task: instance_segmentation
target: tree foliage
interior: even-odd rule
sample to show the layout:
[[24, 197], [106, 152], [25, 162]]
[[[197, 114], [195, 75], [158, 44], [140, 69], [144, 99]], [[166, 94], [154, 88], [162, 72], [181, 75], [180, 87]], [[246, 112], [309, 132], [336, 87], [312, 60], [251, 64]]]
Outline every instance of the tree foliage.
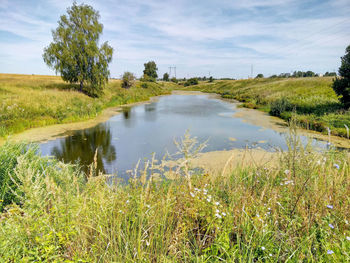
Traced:
[[198, 83], [198, 78], [191, 78], [187, 80], [184, 84], [184, 86], [186, 86], [197, 85]]
[[343, 103], [345, 108], [349, 108], [350, 106], [350, 44], [346, 49], [346, 54], [342, 57], [341, 58], [341, 65], [338, 71], [340, 76], [341, 77], [336, 77], [333, 83], [333, 88], [337, 95], [343, 96], [340, 99], [342, 103]]
[[[71, 7], [67, 9], [67, 14], [61, 16], [56, 29], [52, 31], [53, 41], [49, 46], [44, 49], [43, 59], [48, 66], [60, 73], [63, 80], [72, 83], [80, 83], [80, 91], [84, 91], [91, 95], [99, 95], [102, 91], [103, 87], [107, 83], [109, 75], [108, 64], [112, 61], [113, 48], [109, 46], [107, 42], [103, 43], [99, 48], [99, 39], [104, 27], [99, 21], [100, 16], [98, 12], [94, 10], [91, 6], [83, 4], [78, 5], [74, 2]], [[85, 84], [89, 84], [89, 87], [85, 87]]]
[[257, 75], [256, 78], [264, 78], [264, 75], [260, 73], [260, 74]]
[[163, 81], [169, 81], [169, 74], [168, 73], [164, 73], [163, 76]]
[[144, 76], [145, 81], [156, 81], [157, 77], [158, 77], [157, 72], [158, 69], [156, 63], [154, 61], [150, 61], [144, 64], [145, 69], [143, 70]]
[[122, 79], [122, 87], [128, 89], [130, 88], [134, 85], [136, 78], [134, 74], [130, 72], [124, 72]]

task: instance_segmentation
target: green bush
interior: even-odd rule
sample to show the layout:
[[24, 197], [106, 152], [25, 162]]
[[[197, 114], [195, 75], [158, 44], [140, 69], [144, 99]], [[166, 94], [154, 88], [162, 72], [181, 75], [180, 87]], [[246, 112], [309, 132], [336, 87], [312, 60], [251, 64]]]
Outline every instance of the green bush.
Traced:
[[293, 110], [293, 106], [289, 101], [287, 98], [283, 97], [282, 98], [274, 101], [270, 104], [270, 109], [269, 113], [273, 116], [275, 116], [280, 117], [282, 113], [286, 111], [290, 111]]
[[198, 78], [191, 78], [187, 80], [184, 84], [184, 86], [188, 86], [197, 85], [198, 83]]

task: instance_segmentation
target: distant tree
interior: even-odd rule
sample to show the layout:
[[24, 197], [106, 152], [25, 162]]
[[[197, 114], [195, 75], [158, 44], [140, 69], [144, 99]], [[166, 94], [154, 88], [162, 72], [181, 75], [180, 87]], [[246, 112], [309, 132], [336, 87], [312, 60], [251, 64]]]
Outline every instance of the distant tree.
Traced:
[[[43, 58], [46, 64], [60, 73], [63, 80], [72, 83], [80, 83], [80, 91], [84, 91], [91, 95], [97, 95], [101, 94], [103, 87], [108, 81], [109, 74], [108, 65], [112, 60], [113, 48], [109, 46], [107, 42], [103, 43], [99, 48], [98, 44], [100, 36], [103, 30], [103, 25], [98, 21], [100, 17], [99, 13], [90, 6], [84, 4], [78, 5], [75, 2], [71, 7], [67, 9], [67, 15], [62, 15], [59, 20], [57, 29], [52, 31], [53, 41], [49, 46], [44, 49]], [[84, 84], [90, 84], [89, 90], [84, 87]]]
[[342, 103], [343, 103], [345, 108], [349, 108], [350, 106], [350, 44], [346, 49], [346, 54], [342, 57], [341, 58], [341, 65], [338, 71], [340, 77], [336, 77], [333, 82], [333, 86], [332, 86], [337, 95], [343, 96], [340, 99]]
[[144, 76], [145, 81], [156, 81], [157, 77], [158, 77], [157, 72], [158, 69], [155, 62], [154, 61], [150, 61], [144, 64], [145, 69], [143, 70]]
[[213, 82], [214, 80], [212, 76], [209, 77], [209, 82]]
[[312, 71], [308, 71], [304, 73], [303, 76], [304, 77], [315, 77], [315, 73]]
[[168, 73], [164, 73], [163, 76], [163, 81], [169, 81], [169, 74]]
[[264, 78], [264, 75], [260, 73], [260, 74], [257, 75], [256, 78]]
[[186, 86], [197, 85], [198, 83], [198, 78], [191, 78], [187, 80], [184, 84], [184, 86]]
[[337, 76], [336, 72], [327, 72], [322, 76], [327, 77], [333, 76], [333, 77]]
[[174, 77], [172, 77], [171, 80], [172, 82], [177, 83], [179, 81]]
[[126, 89], [127, 89], [131, 88], [134, 84], [136, 80], [136, 78], [134, 74], [130, 72], [127, 71], [126, 73], [125, 71], [122, 77], [122, 87]]

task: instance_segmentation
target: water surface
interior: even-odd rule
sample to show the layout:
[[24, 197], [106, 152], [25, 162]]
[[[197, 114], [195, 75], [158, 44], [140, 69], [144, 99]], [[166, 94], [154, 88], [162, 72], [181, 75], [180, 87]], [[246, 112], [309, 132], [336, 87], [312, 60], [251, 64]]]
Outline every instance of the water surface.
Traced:
[[99, 170], [109, 174], [116, 173], [121, 176], [125, 176], [125, 171], [134, 168], [139, 159], [150, 159], [153, 152], [159, 160], [166, 152], [175, 153], [176, 149], [173, 140], [182, 137], [188, 129], [191, 135], [196, 137], [202, 142], [209, 139], [208, 146], [204, 151], [225, 150], [236, 148], [244, 148], [248, 146], [258, 146], [267, 150], [273, 150], [277, 148], [286, 149], [285, 134], [269, 129], [262, 129], [258, 126], [247, 123], [241, 119], [232, 117], [237, 110], [235, 104], [208, 96], [209, 95], [172, 95], [160, 97], [158, 101], [146, 104], [123, 108], [122, 114], [115, 115], [107, 121], [92, 128], [76, 131], [72, 135], [40, 144], [41, 151], [45, 155], [52, 155], [66, 162], [78, 162], [85, 166], [92, 163], [96, 149], [98, 149], [97, 160]]

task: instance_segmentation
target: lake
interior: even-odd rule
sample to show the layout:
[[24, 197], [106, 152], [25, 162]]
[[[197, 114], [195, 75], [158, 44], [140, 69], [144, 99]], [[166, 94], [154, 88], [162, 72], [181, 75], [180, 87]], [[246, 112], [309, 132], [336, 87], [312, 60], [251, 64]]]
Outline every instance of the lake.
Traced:
[[[71, 135], [39, 144], [42, 154], [54, 156], [65, 162], [79, 163], [85, 166], [92, 163], [97, 148], [98, 150], [97, 159], [98, 169], [107, 174], [117, 174], [122, 177], [126, 176], [126, 170], [134, 168], [139, 159], [150, 159], [154, 152], [159, 160], [166, 152], [173, 153], [177, 151], [173, 141], [183, 136], [187, 130], [201, 142], [208, 140], [208, 146], [203, 151], [229, 150], [235, 148], [260, 147], [266, 150], [272, 151], [278, 148], [286, 149], [285, 133], [276, 131], [272, 129], [262, 129], [262, 127], [245, 122], [242, 118], [232, 117], [238, 111], [237, 104], [219, 99], [207, 94], [184, 95], [172, 95], [159, 97], [157, 101], [149, 103], [136, 105], [131, 107], [124, 107], [121, 113], [114, 116], [107, 121], [92, 128], [76, 131]], [[308, 138], [302, 137], [302, 141], [306, 142]], [[325, 147], [323, 141], [320, 146]]]

